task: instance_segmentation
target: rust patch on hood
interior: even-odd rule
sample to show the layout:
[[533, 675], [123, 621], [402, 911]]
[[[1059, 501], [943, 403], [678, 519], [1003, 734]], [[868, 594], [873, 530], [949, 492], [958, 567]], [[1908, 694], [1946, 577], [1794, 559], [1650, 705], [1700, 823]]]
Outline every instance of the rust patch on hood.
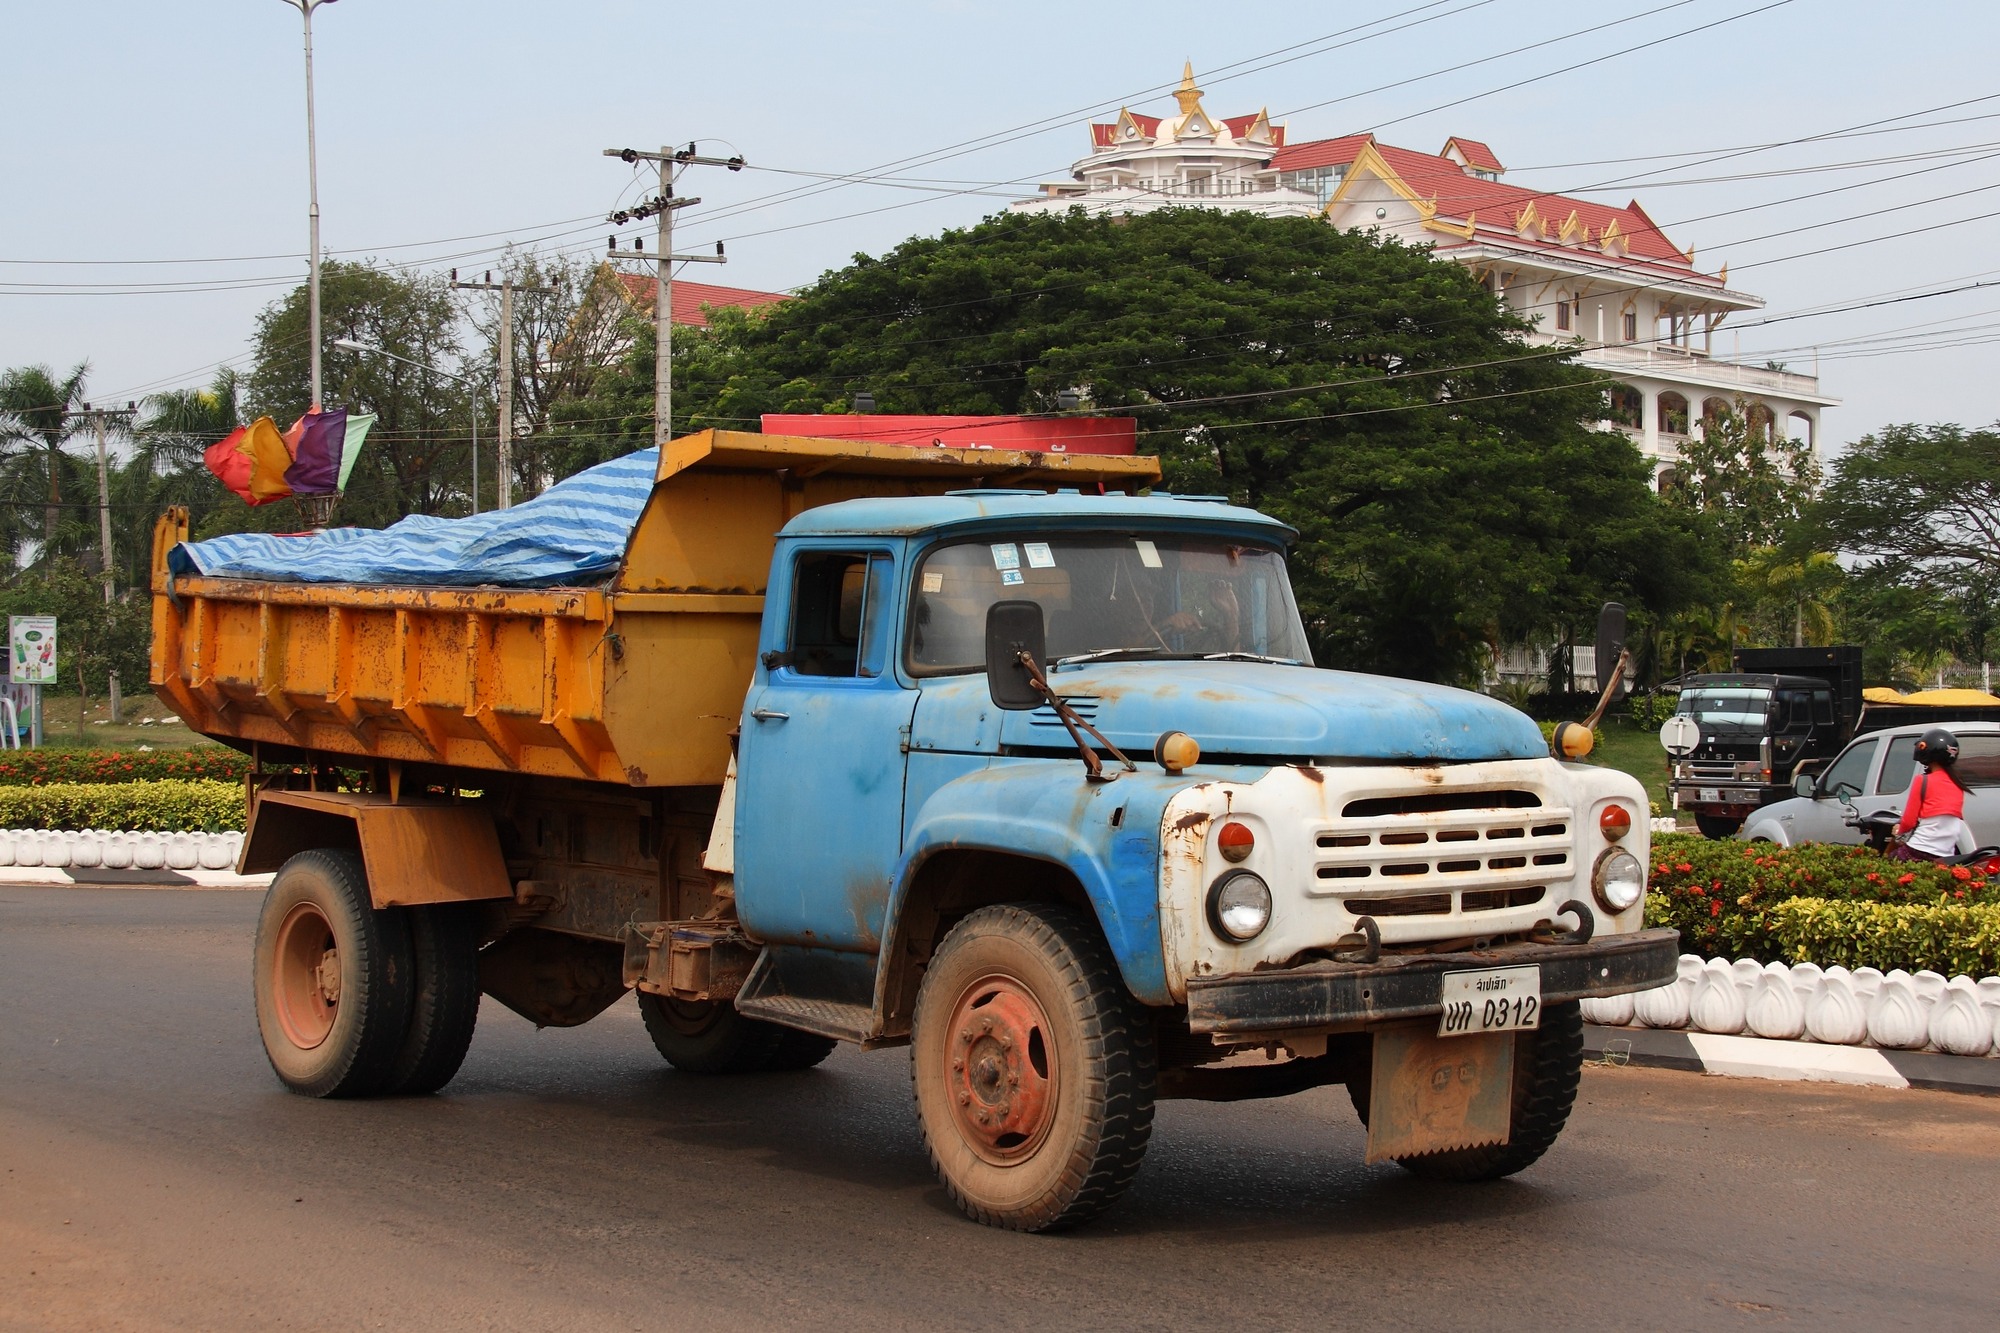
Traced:
[[1209, 821], [1211, 817], [1207, 812], [1195, 811], [1187, 814], [1178, 819], [1172, 827], [1177, 831], [1184, 831], [1189, 830]]
[[1324, 774], [1315, 766], [1304, 764], [1295, 764], [1290, 765], [1308, 779], [1316, 783], [1324, 784]]

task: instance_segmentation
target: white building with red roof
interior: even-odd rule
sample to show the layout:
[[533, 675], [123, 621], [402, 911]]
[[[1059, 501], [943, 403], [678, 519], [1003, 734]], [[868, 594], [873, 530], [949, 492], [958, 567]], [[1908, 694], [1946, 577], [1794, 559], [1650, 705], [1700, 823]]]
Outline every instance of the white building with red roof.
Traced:
[[1228, 211], [1252, 211], [1271, 216], [1313, 216], [1324, 202], [1281, 183], [1272, 162], [1284, 145], [1284, 128], [1273, 126], [1266, 111], [1229, 118], [1213, 117], [1205, 108], [1189, 64], [1176, 94], [1178, 113], [1163, 119], [1122, 110], [1115, 122], [1091, 124], [1092, 152], [1073, 164], [1069, 179], [1043, 183], [1040, 196], [1013, 204], [1016, 212], [1062, 212], [1077, 206], [1093, 212], [1136, 214], [1166, 207], [1196, 205]]
[[1462, 263], [1536, 327], [1531, 343], [1576, 346], [1578, 363], [1611, 377], [1611, 422], [1632, 435], [1666, 484], [1689, 433], [1740, 403], [1752, 427], [1818, 443], [1821, 410], [1839, 401], [1822, 393], [1817, 377], [1716, 356], [1715, 337], [1731, 314], [1763, 308], [1762, 298], [1728, 287], [1726, 264], [1713, 274], [1698, 269], [1694, 254], [1673, 243], [1636, 200], [1621, 207], [1509, 185], [1498, 157], [1483, 143], [1453, 137], [1438, 154], [1396, 148], [1364, 135], [1285, 148], [1275, 161], [1282, 182], [1324, 194], [1326, 220], [1342, 229], [1372, 230], [1433, 247], [1436, 257]]
[[1689, 433], [1740, 403], [1753, 426], [1818, 443], [1821, 410], [1839, 402], [1821, 393], [1817, 377], [1716, 356], [1715, 336], [1731, 314], [1763, 308], [1763, 299], [1728, 287], [1726, 265], [1710, 275], [1664, 233], [1635, 199], [1621, 208], [1507, 184], [1505, 165], [1487, 143], [1454, 136], [1436, 154], [1397, 148], [1363, 134], [1293, 144], [1265, 112], [1221, 121], [1208, 115], [1189, 67], [1176, 94], [1179, 114], [1162, 120], [1123, 110], [1115, 122], [1092, 124], [1092, 152], [1072, 166], [1071, 180], [1045, 183], [1042, 195], [1013, 204], [1014, 211], [1144, 212], [1171, 206], [1196, 206], [1277, 216], [1321, 216], [1337, 227], [1392, 235], [1469, 269], [1535, 327], [1530, 343], [1574, 346], [1578, 363], [1611, 377], [1611, 423], [1625, 430], [1654, 464], [1657, 483], [1667, 485]]

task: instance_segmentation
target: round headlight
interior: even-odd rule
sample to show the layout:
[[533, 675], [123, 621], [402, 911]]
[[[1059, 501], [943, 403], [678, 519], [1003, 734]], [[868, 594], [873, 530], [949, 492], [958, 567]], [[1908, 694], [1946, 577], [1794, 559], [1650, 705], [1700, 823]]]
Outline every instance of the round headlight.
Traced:
[[1646, 885], [1645, 869], [1631, 853], [1621, 849], [1610, 849], [1597, 861], [1593, 877], [1593, 891], [1600, 904], [1613, 913], [1625, 912], [1642, 900]]
[[1211, 888], [1208, 904], [1211, 924], [1219, 934], [1234, 942], [1245, 942], [1259, 935], [1268, 925], [1272, 910], [1272, 896], [1267, 883], [1253, 872], [1240, 870], [1221, 876]]

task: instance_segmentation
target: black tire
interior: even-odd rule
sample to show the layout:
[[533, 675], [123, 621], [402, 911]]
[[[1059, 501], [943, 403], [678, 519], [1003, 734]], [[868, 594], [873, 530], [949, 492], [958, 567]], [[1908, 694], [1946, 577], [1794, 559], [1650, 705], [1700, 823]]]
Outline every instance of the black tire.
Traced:
[[[1506, 1144], [1447, 1151], [1397, 1159], [1399, 1165], [1417, 1176], [1431, 1180], [1461, 1182], [1489, 1181], [1513, 1175], [1533, 1164], [1553, 1146], [1563, 1130], [1579, 1089], [1583, 1054], [1583, 1021], [1579, 1002], [1572, 1001], [1546, 1006], [1541, 1027], [1517, 1035], [1510, 1141]], [[1370, 1088], [1366, 1078], [1349, 1083], [1349, 1093], [1362, 1124], [1367, 1125]]]
[[409, 1026], [413, 972], [410, 941], [402, 912], [373, 909], [360, 856], [353, 851], [321, 849], [298, 853], [283, 864], [266, 895], [257, 930], [252, 991], [266, 1055], [281, 1081], [294, 1092], [312, 1097], [355, 1097], [376, 1094], [388, 1087]]
[[413, 960], [413, 986], [409, 1024], [387, 1087], [390, 1093], [416, 1095], [434, 1093], [448, 1083], [460, 1068], [474, 1034], [481, 999], [477, 953], [477, 921], [473, 912], [460, 905], [433, 905], [406, 909]]
[[658, 1051], [674, 1068], [686, 1073], [720, 1075], [806, 1069], [823, 1061], [837, 1043], [831, 1039], [746, 1017], [728, 1003], [682, 1001], [640, 990], [637, 998], [647, 1031]]
[[1132, 1182], [1145, 1153], [1153, 1119], [1158, 1061], [1152, 1021], [1129, 996], [1093, 919], [1066, 906], [997, 905], [976, 911], [954, 926], [926, 968], [913, 1016], [912, 1079], [919, 1125], [934, 1168], [955, 1203], [976, 1222], [1014, 1230], [1044, 1232], [1082, 1224], [1108, 1208]]
[[1742, 827], [1743, 820], [1736, 818], [1696, 814], [1695, 821], [1698, 829], [1704, 837], [1714, 840], [1728, 840]]

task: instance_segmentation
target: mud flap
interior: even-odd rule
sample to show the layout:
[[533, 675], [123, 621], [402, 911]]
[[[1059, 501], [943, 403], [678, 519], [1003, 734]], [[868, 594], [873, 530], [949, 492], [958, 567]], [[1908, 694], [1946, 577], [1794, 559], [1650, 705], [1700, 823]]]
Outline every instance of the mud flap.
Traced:
[[1370, 1163], [1460, 1148], [1504, 1144], [1510, 1139], [1515, 1039], [1514, 1032], [1438, 1037], [1434, 1020], [1377, 1029], [1374, 1036], [1366, 1160]]

